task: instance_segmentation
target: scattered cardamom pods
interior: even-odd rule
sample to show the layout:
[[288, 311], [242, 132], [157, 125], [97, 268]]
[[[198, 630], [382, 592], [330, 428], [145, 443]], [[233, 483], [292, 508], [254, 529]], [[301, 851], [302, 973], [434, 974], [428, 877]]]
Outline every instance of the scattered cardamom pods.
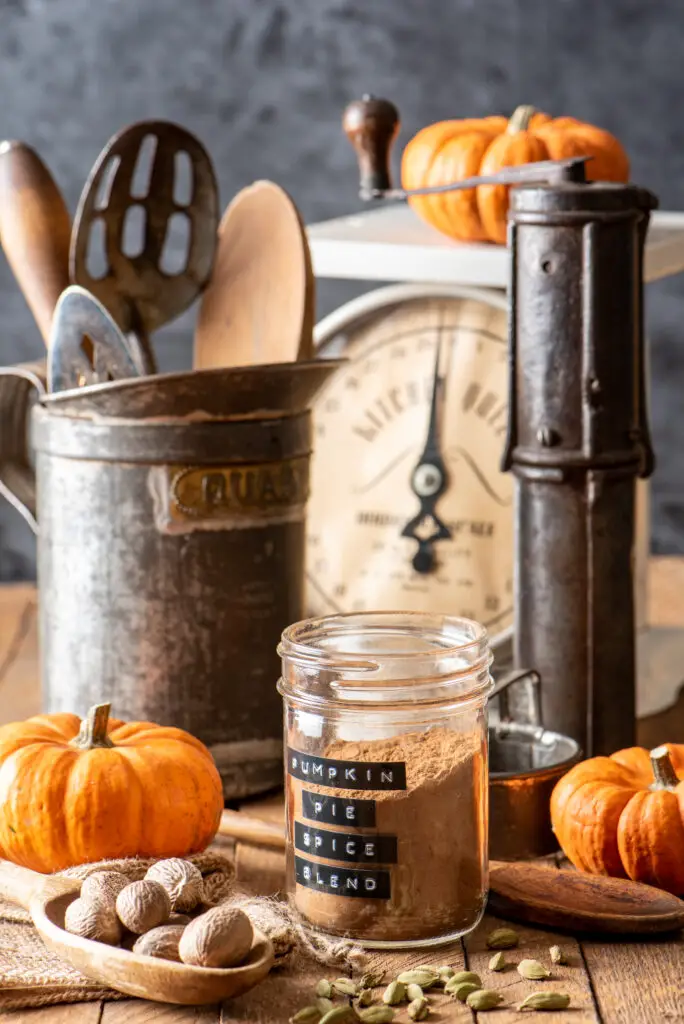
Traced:
[[320, 979], [316, 986], [315, 991], [316, 995], [320, 997], [330, 998], [332, 994], [332, 986], [330, 981], [326, 979]]
[[423, 990], [420, 985], [413, 983], [408, 983], [406, 993], [408, 1001], [411, 1002], [415, 1000], [423, 997]]
[[390, 1006], [382, 1006], [378, 1005], [359, 1012], [359, 1019], [367, 1024], [388, 1024], [394, 1019], [394, 1012]]
[[411, 1020], [416, 1021], [424, 1020], [430, 1012], [427, 998], [422, 996], [416, 998], [411, 1001], [408, 1007], [408, 1015]]
[[508, 949], [517, 947], [519, 943], [519, 934], [514, 930], [506, 927], [493, 930], [488, 936], [486, 942], [487, 947], [491, 949]]
[[348, 1005], [333, 1007], [320, 1019], [319, 1024], [352, 1024], [357, 1018], [356, 1012]]
[[371, 988], [361, 988], [357, 997], [357, 1005], [361, 1007], [367, 1007], [372, 1003], [374, 996]]
[[416, 968], [399, 974], [397, 980], [405, 984], [417, 984], [423, 989], [429, 988], [436, 984], [439, 980], [439, 975], [434, 969], [428, 968]]
[[393, 1006], [405, 1001], [406, 997], [406, 987], [404, 983], [397, 979], [389, 984], [385, 990], [382, 997], [383, 1001], [386, 1005]]
[[289, 1018], [290, 1024], [317, 1024], [322, 1015], [317, 1006], [313, 1005], [308, 1005], [296, 1012], [293, 1016]]
[[489, 962], [488, 967], [490, 971], [497, 972], [503, 971], [507, 965], [506, 962], [504, 953], [500, 951], [493, 955]]
[[528, 980], [539, 980], [551, 977], [551, 972], [546, 969], [538, 960], [532, 959], [522, 959], [517, 966], [518, 973], [524, 978]]
[[326, 997], [319, 997], [315, 999], [315, 1003], [319, 1010], [322, 1015], [328, 1012], [333, 1008], [333, 1003], [331, 999]]
[[357, 984], [350, 979], [342, 978], [338, 978], [333, 981], [331, 987], [333, 993], [352, 997], [357, 994]]
[[503, 1001], [503, 996], [497, 991], [485, 989], [480, 989], [470, 993], [466, 1001], [467, 1005], [472, 1009], [478, 1011], [484, 1011], [495, 1008]]
[[454, 984], [454, 979], [450, 979], [445, 988], [445, 993], [457, 999], [462, 1002], [465, 1002], [469, 994], [481, 988], [481, 986], [472, 982], [464, 981], [458, 982]]
[[570, 995], [553, 992], [540, 991], [528, 995], [518, 1007], [519, 1010], [529, 1009], [538, 1010], [565, 1010], [570, 1004]]
[[551, 962], [554, 964], [563, 965], [568, 963], [566, 956], [559, 945], [553, 945], [549, 950]]
[[442, 965], [437, 968], [438, 973], [441, 980], [441, 983], [445, 984], [450, 978], [454, 976], [454, 970], [451, 966], [447, 965]]
[[359, 990], [368, 989], [372, 989], [379, 986], [384, 980], [386, 972], [384, 971], [371, 971], [363, 974], [358, 984]]
[[459, 982], [470, 982], [474, 984], [480, 989], [482, 986], [482, 982], [480, 976], [474, 972], [466, 971], [461, 971], [454, 974], [450, 980], [455, 984]]

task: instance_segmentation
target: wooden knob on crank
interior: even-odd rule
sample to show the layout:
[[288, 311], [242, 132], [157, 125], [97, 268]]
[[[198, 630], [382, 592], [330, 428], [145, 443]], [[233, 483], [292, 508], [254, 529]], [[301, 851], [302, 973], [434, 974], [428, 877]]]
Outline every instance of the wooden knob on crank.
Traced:
[[389, 101], [371, 96], [366, 94], [362, 99], [350, 103], [344, 111], [342, 122], [344, 130], [356, 153], [360, 172], [360, 192], [363, 198], [368, 198], [380, 191], [384, 191], [391, 188], [391, 180], [389, 166], [389, 159], [391, 148], [400, 128], [399, 114], [396, 107]]

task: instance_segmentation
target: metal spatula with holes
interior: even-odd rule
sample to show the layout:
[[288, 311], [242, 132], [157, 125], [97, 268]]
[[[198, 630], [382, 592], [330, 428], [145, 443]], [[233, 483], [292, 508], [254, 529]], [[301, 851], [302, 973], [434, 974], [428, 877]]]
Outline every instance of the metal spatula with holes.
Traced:
[[152, 121], [136, 123], [113, 136], [98, 157], [80, 198], [72, 232], [70, 258], [71, 280], [96, 296], [126, 336], [138, 373], [154, 373], [157, 364], [148, 339], [151, 332], [183, 313], [197, 297], [209, 279], [213, 263], [218, 220], [218, 190], [212, 162], [202, 144], [190, 133], [172, 122]]

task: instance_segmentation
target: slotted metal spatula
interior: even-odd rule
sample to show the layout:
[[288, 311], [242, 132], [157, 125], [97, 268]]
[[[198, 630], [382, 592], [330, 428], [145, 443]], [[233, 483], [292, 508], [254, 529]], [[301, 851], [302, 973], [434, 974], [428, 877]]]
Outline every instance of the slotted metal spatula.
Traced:
[[[112, 137], [96, 161], [81, 196], [74, 223], [70, 255], [71, 280], [96, 296], [128, 337], [131, 354], [140, 373], [155, 373], [156, 365], [148, 335], [186, 310], [205, 286], [212, 271], [218, 223], [218, 190], [212, 162], [202, 144], [190, 132], [171, 122], [149, 121], [134, 124]], [[185, 221], [186, 252], [182, 266], [171, 273], [164, 269], [164, 256], [173, 240], [173, 218]], [[138, 165], [153, 148], [146, 184], [139, 189]], [[129, 244], [132, 220], [136, 220], [143, 241], [132, 251]], [[185, 163], [190, 179], [185, 195], [181, 195], [181, 160]], [[101, 242], [99, 254], [105, 267], [98, 273], [93, 273], [93, 257], [98, 247], [98, 234]]]
[[48, 391], [55, 392], [100, 383], [138, 376], [138, 371], [123, 334], [102, 304], [84, 289], [79, 286], [69, 286], [61, 295], [55, 308], [48, 348]]

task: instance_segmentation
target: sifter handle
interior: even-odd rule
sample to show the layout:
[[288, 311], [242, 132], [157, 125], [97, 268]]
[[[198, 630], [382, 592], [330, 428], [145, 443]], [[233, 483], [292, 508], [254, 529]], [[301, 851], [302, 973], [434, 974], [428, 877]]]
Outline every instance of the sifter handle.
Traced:
[[8, 141], [0, 143], [0, 240], [9, 264], [32, 312], [46, 345], [48, 341], [53, 312], [60, 294], [69, 285], [70, 218], [62, 196], [49, 171], [36, 152], [24, 142]]
[[400, 128], [400, 122], [398, 110], [391, 102], [365, 94], [361, 100], [350, 103], [344, 111], [342, 123], [345, 132], [356, 153], [360, 171], [360, 190], [362, 197], [369, 198], [377, 193], [391, 189], [391, 179], [389, 167], [389, 160], [391, 148]]

